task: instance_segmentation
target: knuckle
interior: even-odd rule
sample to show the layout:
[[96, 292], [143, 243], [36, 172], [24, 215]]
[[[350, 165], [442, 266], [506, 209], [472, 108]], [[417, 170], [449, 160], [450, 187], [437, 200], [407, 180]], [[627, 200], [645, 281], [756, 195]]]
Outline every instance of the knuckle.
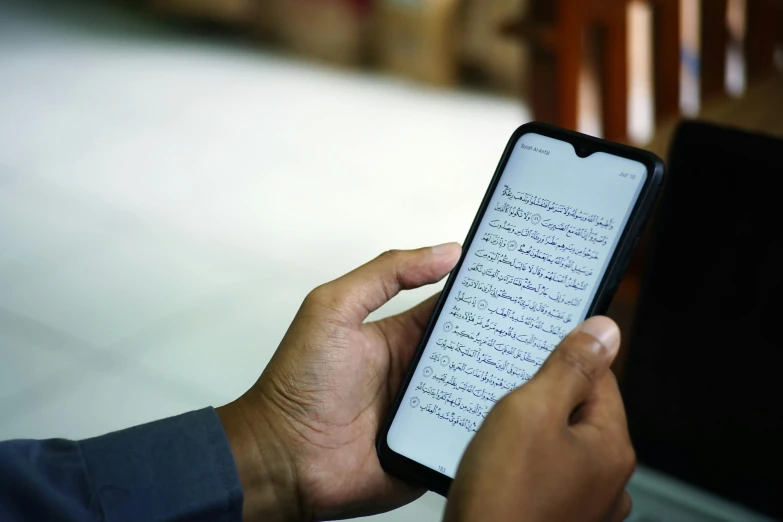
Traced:
[[333, 304], [335, 297], [328, 283], [319, 286], [309, 292], [304, 301], [304, 306], [310, 308], [320, 306], [330, 306]]
[[636, 467], [636, 454], [629, 440], [622, 443], [616, 444], [611, 466], [613, 473], [626, 479], [630, 477]]
[[619, 396], [619, 384], [616, 377], [615, 372], [610, 370], [610, 371], [606, 372], [603, 378], [607, 383], [607, 388], [611, 390], [611, 391]]
[[400, 257], [402, 251], [398, 249], [391, 249], [381, 253], [378, 257], [378, 259], [394, 260]]
[[550, 414], [550, 409], [546, 401], [536, 400], [525, 400], [523, 414], [526, 419], [531, 419], [535, 421], [540, 421], [547, 418]]
[[546, 401], [536, 400], [532, 393], [531, 387], [524, 387], [514, 391], [503, 398], [496, 407], [501, 406], [501, 414], [512, 419], [517, 419], [526, 423], [533, 423], [536, 425], [541, 425], [541, 421], [547, 418], [550, 412]]
[[494, 415], [505, 419], [517, 417], [521, 410], [522, 402], [516, 395], [516, 393], [510, 393], [504, 397], [493, 407], [492, 411]]
[[570, 343], [563, 345], [556, 352], [560, 363], [571, 372], [576, 374], [586, 380], [592, 382], [594, 379], [596, 371], [596, 365], [590, 352], [591, 350], [578, 340]]
[[636, 453], [633, 447], [629, 442], [625, 447], [624, 453], [622, 457], [623, 463], [629, 475], [631, 474], [636, 467], [637, 462], [637, 458]]
[[398, 285], [403, 276], [405, 269], [404, 257], [405, 251], [396, 249], [392, 249], [381, 254], [377, 259], [386, 264], [388, 268], [387, 275], [381, 278], [381, 284], [387, 300], [391, 299], [399, 290]]

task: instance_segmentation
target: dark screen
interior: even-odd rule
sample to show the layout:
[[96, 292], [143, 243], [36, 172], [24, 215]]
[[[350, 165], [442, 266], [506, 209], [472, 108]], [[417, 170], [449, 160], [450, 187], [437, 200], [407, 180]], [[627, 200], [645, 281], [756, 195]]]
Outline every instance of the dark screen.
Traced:
[[783, 369], [779, 363], [783, 346], [783, 168], [783, 141], [688, 121], [680, 126], [673, 143], [669, 164], [669, 177], [660, 206], [651, 258], [638, 309], [622, 385], [631, 434], [640, 462], [772, 517], [783, 519]]

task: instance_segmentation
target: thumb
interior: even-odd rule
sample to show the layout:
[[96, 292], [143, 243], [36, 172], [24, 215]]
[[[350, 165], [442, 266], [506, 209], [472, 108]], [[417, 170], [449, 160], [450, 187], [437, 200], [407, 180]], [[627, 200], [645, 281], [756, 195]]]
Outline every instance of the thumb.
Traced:
[[461, 249], [459, 243], [449, 243], [442, 245], [412, 250], [391, 250], [360, 267], [333, 281], [317, 288], [308, 296], [309, 300], [325, 306], [339, 313], [352, 324], [359, 325], [366, 319], [368, 315], [382, 306], [402, 290], [412, 289], [439, 281], [453, 269], [460, 257]]
[[620, 343], [620, 332], [618, 327], [611, 319], [601, 316], [596, 316], [588, 319], [563, 339], [544, 364], [539, 372], [531, 379], [530, 384], [538, 388], [544, 397], [549, 397], [563, 419], [567, 420], [575, 408], [588, 398], [596, 385], [609, 369], [618, 351]]

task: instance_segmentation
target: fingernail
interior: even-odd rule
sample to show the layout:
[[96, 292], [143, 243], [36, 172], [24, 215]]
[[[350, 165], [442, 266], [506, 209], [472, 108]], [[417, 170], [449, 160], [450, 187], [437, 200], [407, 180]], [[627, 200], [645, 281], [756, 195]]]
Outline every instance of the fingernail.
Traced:
[[611, 319], [601, 316], [596, 316], [590, 318], [583, 322], [579, 329], [580, 331], [591, 335], [599, 341], [607, 351], [609, 356], [614, 356], [619, 349], [620, 339], [620, 332], [618, 327]]
[[455, 242], [451, 242], [431, 247], [432, 253], [436, 255], [453, 255], [461, 249], [461, 245]]

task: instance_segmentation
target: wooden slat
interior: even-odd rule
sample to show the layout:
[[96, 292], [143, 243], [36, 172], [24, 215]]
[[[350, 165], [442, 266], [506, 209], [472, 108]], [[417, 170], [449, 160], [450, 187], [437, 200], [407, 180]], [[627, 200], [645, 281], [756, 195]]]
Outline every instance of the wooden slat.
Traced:
[[715, 97], [724, 95], [726, 91], [725, 86], [727, 50], [728, 43], [727, 10], [727, 0], [701, 0], [701, 47], [700, 94], [702, 100], [708, 100]]
[[569, 129], [576, 130], [578, 125], [579, 78], [584, 56], [584, 45], [585, 25], [581, 10], [574, 7], [573, 3], [565, 0], [559, 0], [557, 16], [559, 21], [559, 42], [557, 70], [557, 84], [553, 85], [557, 92], [557, 98], [559, 118], [558, 124]]
[[652, 6], [653, 10], [654, 58], [654, 86], [655, 120], [659, 123], [679, 113], [680, 109], [681, 81], [680, 73], [681, 69], [681, 0], [656, 0]]
[[628, 135], [629, 69], [628, 22], [625, 2], [615, 2], [615, 7], [602, 22], [601, 63], [601, 103], [603, 130], [604, 137], [609, 140], [620, 142], [627, 142]]
[[570, 0], [531, 0], [524, 19], [507, 24], [503, 30], [530, 45], [531, 73], [530, 101], [534, 119], [573, 129], [577, 127], [578, 75], [582, 57], [581, 27], [580, 22], [581, 9], [573, 9], [579, 5]]
[[774, 70], [774, 55], [778, 39], [782, 9], [780, 0], [747, 0], [747, 25], [744, 50], [748, 82], [752, 82], [768, 75]]

